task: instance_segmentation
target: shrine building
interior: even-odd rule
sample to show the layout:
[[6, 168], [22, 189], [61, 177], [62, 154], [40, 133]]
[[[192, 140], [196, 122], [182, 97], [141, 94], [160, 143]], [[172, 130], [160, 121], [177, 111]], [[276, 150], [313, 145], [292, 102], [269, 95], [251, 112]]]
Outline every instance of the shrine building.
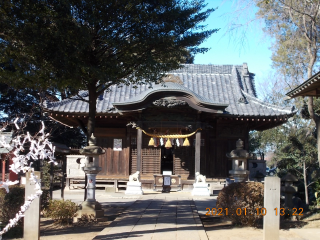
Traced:
[[[144, 189], [153, 189], [155, 184], [155, 175], [160, 175], [164, 173], [180, 176], [182, 190], [192, 188], [196, 172], [200, 172], [208, 179], [224, 179], [229, 176], [229, 171], [232, 167], [231, 162], [225, 155], [236, 147], [236, 141], [241, 138], [244, 142], [244, 148], [248, 151], [248, 144], [249, 132], [253, 130], [265, 130], [285, 123], [296, 112], [291, 108], [284, 108], [266, 103], [258, 99], [254, 82], [254, 74], [248, 71], [248, 67], [246, 63], [242, 65], [215, 65], [187, 64], [182, 68], [168, 73], [164, 80], [164, 84], [148, 84], [135, 87], [131, 85], [113, 86], [97, 99], [96, 122], [94, 135], [97, 139], [97, 145], [102, 147], [106, 150], [105, 154], [100, 156], [100, 165], [102, 169], [96, 179], [118, 181], [128, 179], [129, 175], [140, 170], [142, 185]], [[74, 127], [87, 124], [89, 107], [86, 102], [74, 99], [67, 99], [57, 102], [45, 102], [45, 110], [51, 118], [67, 126]], [[67, 177], [69, 181], [73, 176], [72, 171], [67, 169]], [[88, 98], [86, 90], [79, 92], [84, 98]]]

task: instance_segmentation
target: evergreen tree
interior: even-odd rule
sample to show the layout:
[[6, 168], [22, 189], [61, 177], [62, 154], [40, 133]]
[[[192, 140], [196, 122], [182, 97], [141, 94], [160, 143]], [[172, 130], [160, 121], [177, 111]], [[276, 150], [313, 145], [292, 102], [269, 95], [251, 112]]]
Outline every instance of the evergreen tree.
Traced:
[[204, 53], [207, 49], [196, 47], [217, 30], [205, 30], [205, 26], [200, 24], [215, 10], [211, 9], [203, 10], [205, 6], [204, 1], [174, 0], [88, 0], [81, 1], [73, 0], [39, 0], [35, 1], [5, 0], [0, 3], [0, 62], [3, 66], [0, 75], [0, 81], [15, 86], [28, 86], [41, 91], [48, 89], [63, 91], [67, 88], [77, 90], [88, 90], [89, 100], [78, 98], [89, 103], [89, 115], [86, 133], [89, 137], [94, 132], [97, 97], [112, 85], [127, 84], [145, 84], [153, 82], [160, 82], [165, 72], [181, 67], [181, 63], [185, 62], [188, 54]]
[[[5, 84], [0, 84], [0, 123], [11, 122], [19, 117], [19, 121], [22, 127], [16, 134], [22, 134], [28, 132], [34, 136], [41, 126], [40, 121], [44, 121], [47, 127], [45, 132], [50, 132], [50, 141], [64, 144], [70, 147], [78, 148], [85, 145], [85, 140], [86, 138], [79, 128], [70, 128], [62, 125], [43, 115], [41, 103], [43, 99], [41, 98], [49, 99], [53, 101], [57, 101], [59, 100], [48, 92], [41, 94], [37, 91], [27, 88], [19, 89], [15, 89]], [[11, 126], [8, 126], [7, 131], [12, 130]]]

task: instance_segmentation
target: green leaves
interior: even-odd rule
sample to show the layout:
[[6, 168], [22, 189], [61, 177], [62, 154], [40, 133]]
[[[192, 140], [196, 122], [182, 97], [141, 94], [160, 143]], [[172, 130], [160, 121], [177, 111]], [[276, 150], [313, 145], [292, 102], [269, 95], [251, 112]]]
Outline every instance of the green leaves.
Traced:
[[187, 55], [205, 52], [208, 49], [197, 47], [217, 29], [207, 30], [200, 24], [215, 10], [211, 9], [204, 10], [204, 0], [195, 1], [181, 0], [90, 0], [81, 1], [69, 0], [26, 1], [22, 4], [17, 0], [5, 0], [0, 3], [0, 51], [0, 81], [16, 87], [26, 86], [36, 89], [49, 89], [63, 92], [67, 87], [76, 90], [85, 89], [89, 90], [89, 121], [91, 125], [89, 132], [93, 130], [96, 99], [101, 93], [112, 85], [127, 84], [142, 84], [161, 81], [164, 73], [178, 68], [188, 59]]
[[196, 46], [217, 30], [198, 31], [204, 27], [198, 24], [205, 20], [214, 9], [210, 9], [200, 12], [205, 6], [204, 1], [191, 2], [187, 1], [149, 1], [100, 0], [74, 1], [70, 0], [58, 1], [32, 1], [28, 4], [21, 4], [17, 1], [5, 1], [0, 6], [2, 15], [1, 19], [6, 23], [0, 26], [1, 48], [1, 58], [0, 63], [5, 64], [11, 60], [15, 70], [0, 74], [0, 80], [18, 84], [28, 78], [28, 83], [33, 86], [48, 88], [52, 86], [62, 89], [69, 85], [79, 88], [84, 88], [88, 82], [111, 82], [117, 84], [125, 79], [129, 81], [153, 81], [161, 77], [161, 73], [177, 68], [184, 60], [182, 53], [191, 48], [193, 54], [207, 50]]

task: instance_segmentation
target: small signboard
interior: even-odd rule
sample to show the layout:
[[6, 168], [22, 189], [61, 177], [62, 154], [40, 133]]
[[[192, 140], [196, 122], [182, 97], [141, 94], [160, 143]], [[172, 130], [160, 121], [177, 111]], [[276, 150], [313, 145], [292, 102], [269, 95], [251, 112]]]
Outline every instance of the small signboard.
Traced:
[[171, 184], [171, 177], [169, 176], [164, 176], [163, 179], [164, 177], [163, 185], [166, 186], [170, 186]]
[[122, 151], [122, 139], [114, 139], [114, 145], [113, 150], [116, 151]]

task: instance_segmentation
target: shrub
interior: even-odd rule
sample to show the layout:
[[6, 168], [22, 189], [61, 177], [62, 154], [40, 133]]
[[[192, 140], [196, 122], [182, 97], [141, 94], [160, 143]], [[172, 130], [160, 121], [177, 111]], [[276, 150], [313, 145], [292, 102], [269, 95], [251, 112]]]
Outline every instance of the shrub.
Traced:
[[65, 200], [50, 200], [49, 203], [48, 207], [46, 211], [46, 216], [53, 219], [56, 223], [63, 224], [68, 224], [72, 222], [72, 218], [74, 217], [77, 210], [77, 205], [73, 202], [69, 200], [63, 201]]
[[43, 191], [41, 196], [40, 199], [40, 207], [41, 211], [43, 211], [48, 208], [49, 204], [50, 199], [51, 201], [50, 194], [50, 190], [46, 189], [42, 189], [42, 191]]
[[[0, 220], [5, 226], [9, 221], [10, 219], [14, 218], [16, 214], [20, 211], [21, 206], [24, 204], [25, 200], [25, 191], [24, 187], [18, 187], [20, 186], [12, 185], [14, 186], [9, 186], [9, 192], [8, 194], [4, 188], [0, 188]], [[9, 237], [22, 237], [23, 231], [23, 219], [21, 219], [18, 224], [15, 228], [9, 230], [4, 236]]]
[[[229, 218], [234, 224], [250, 226], [256, 226], [259, 222], [259, 221], [263, 216], [260, 211], [263, 207], [263, 203], [264, 199], [263, 197], [264, 191], [264, 184], [257, 182], [252, 182], [246, 183], [243, 182], [239, 183], [233, 183], [226, 187], [222, 189], [218, 196], [217, 201], [217, 208], [228, 209], [228, 216], [225, 210], [221, 212], [225, 218]], [[239, 216], [236, 209], [241, 209], [241, 212], [238, 210]], [[259, 214], [257, 214], [257, 207], [259, 210]], [[246, 215], [244, 210], [244, 209], [246, 209]]]

